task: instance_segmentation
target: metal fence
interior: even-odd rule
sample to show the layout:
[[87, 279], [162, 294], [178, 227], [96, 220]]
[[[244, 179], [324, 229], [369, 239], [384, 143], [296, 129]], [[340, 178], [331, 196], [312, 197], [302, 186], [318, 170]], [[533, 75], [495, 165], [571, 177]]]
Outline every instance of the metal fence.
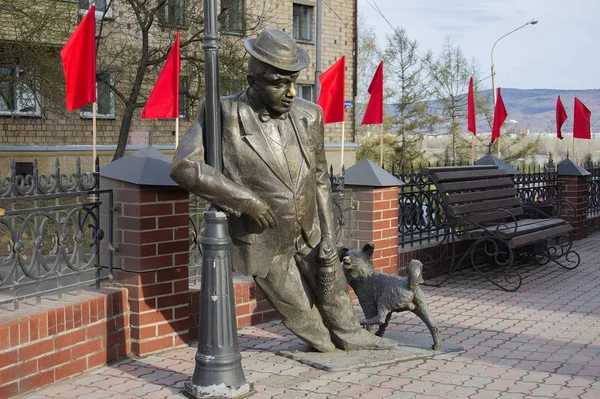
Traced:
[[520, 170], [520, 174], [515, 175], [513, 179], [518, 192], [521, 198], [522, 203], [538, 205], [545, 204], [554, 204], [560, 197], [560, 186], [558, 180], [558, 174], [555, 168], [550, 169], [541, 167], [528, 168]]
[[[394, 175], [405, 183], [399, 189], [399, 206], [398, 223], [399, 244], [402, 248], [436, 242], [444, 237], [447, 232], [447, 226], [442, 199], [435, 186], [426, 175], [422, 175], [419, 171], [422, 165], [412, 168], [406, 172]], [[558, 175], [556, 169], [545, 169], [541, 167], [523, 170], [513, 178], [517, 190], [524, 204], [533, 204], [538, 206], [546, 204], [554, 204], [560, 197], [560, 186], [558, 182]], [[438, 164], [437, 166], [447, 166]]]
[[400, 247], [420, 245], [435, 242], [445, 236], [447, 228], [446, 223], [446, 217], [441, 197], [435, 186], [428, 176], [421, 173], [411, 167], [410, 171], [394, 175], [405, 183], [399, 187], [398, 237]]
[[594, 163], [591, 168], [587, 168], [591, 175], [588, 178], [588, 187], [587, 208], [587, 212], [588, 216], [597, 216], [600, 212], [600, 163]]
[[190, 195], [189, 214], [189, 229], [190, 239], [189, 268], [189, 285], [195, 285], [200, 284], [201, 280], [202, 264], [202, 251], [201, 240], [204, 224], [204, 211], [207, 210], [208, 204], [205, 200], [192, 194]]
[[[38, 303], [44, 295], [55, 294], [59, 297], [67, 291], [79, 290], [84, 287], [99, 287], [101, 281], [112, 276], [112, 253], [106, 250], [100, 257], [100, 244], [102, 240], [112, 243], [112, 191], [99, 189], [99, 164], [96, 160], [96, 172], [82, 172], [79, 158], [72, 173], [62, 173], [60, 162], [56, 157], [53, 174], [41, 175], [36, 158], [25, 172], [12, 161], [9, 175], [0, 180], [0, 305], [13, 304], [13, 308], [17, 309], [20, 301], [35, 297]], [[107, 238], [101, 226], [100, 207], [103, 200], [108, 201], [106, 222]]]

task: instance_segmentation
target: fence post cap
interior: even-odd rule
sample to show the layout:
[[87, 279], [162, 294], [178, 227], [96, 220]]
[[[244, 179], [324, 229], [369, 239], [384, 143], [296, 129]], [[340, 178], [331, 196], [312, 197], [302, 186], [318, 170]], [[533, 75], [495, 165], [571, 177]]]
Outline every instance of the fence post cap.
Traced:
[[179, 186], [170, 176], [171, 160], [165, 155], [150, 145], [149, 145], [132, 154], [130, 154], [108, 164], [100, 169], [100, 176], [131, 183], [139, 185], [162, 186]]
[[347, 169], [345, 173], [345, 184], [353, 186], [385, 187], [400, 186], [406, 184], [373, 162], [367, 159], [365, 159]]
[[582, 167], [573, 162], [571, 159], [567, 158], [557, 164], [557, 171], [559, 176], [588, 176], [592, 174]]

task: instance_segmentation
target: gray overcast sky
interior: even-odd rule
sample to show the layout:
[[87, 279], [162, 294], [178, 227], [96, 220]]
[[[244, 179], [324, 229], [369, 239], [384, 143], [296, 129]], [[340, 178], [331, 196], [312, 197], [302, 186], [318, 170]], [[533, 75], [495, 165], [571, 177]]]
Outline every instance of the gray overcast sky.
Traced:
[[[490, 54], [492, 46], [498, 38], [534, 18], [540, 20], [537, 25], [524, 27], [499, 41], [494, 51], [494, 63], [496, 67], [496, 85], [505, 88], [593, 89], [600, 88], [600, 0], [379, 0], [375, 1], [392, 25], [405, 28], [409, 37], [419, 42], [421, 53], [430, 48], [437, 57], [445, 37], [449, 37], [460, 46], [467, 57], [475, 59], [478, 63], [483, 77], [490, 76]], [[369, 4], [372, 0], [358, 0], [358, 10], [367, 17], [368, 24], [375, 28], [380, 44], [392, 30], [382, 17]], [[491, 79], [487, 78], [481, 88], [491, 88]]]

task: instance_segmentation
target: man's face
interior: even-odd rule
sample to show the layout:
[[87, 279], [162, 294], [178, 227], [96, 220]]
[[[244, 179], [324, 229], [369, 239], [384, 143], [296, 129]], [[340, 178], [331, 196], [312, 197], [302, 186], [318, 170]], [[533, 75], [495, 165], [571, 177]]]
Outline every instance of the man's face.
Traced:
[[257, 98], [262, 102], [269, 113], [275, 115], [281, 115], [288, 112], [291, 108], [293, 100], [297, 93], [295, 85], [300, 72], [290, 72], [277, 69], [271, 66], [267, 66], [261, 76], [255, 76], [250, 79], [250, 85], [257, 95]]

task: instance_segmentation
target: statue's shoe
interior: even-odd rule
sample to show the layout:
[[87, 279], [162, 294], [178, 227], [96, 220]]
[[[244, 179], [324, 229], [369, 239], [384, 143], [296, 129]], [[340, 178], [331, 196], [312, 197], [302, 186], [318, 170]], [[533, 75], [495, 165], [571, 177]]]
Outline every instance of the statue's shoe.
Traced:
[[398, 346], [398, 342], [394, 340], [377, 336], [364, 329], [359, 330], [348, 339], [341, 343], [342, 349], [346, 351], [366, 349], [367, 350], [380, 350], [393, 349]]

